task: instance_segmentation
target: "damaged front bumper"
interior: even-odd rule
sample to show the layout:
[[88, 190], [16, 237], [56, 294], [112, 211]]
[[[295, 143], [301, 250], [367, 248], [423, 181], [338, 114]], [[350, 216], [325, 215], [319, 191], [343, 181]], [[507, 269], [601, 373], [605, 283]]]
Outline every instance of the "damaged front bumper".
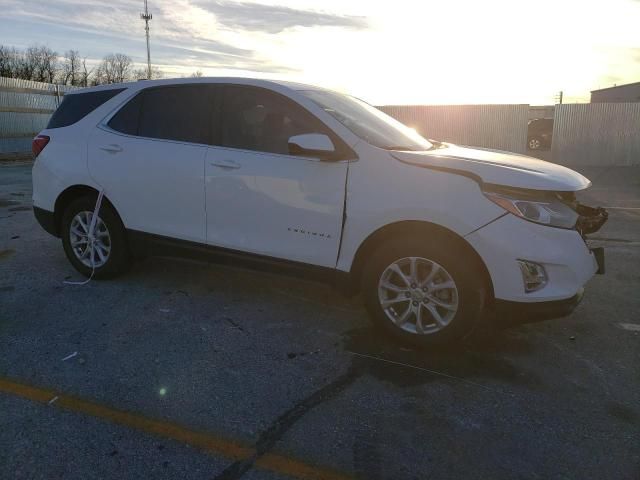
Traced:
[[[576, 202], [575, 209], [579, 216], [575, 228], [580, 233], [588, 246], [586, 235], [597, 232], [606, 222], [608, 218], [608, 213], [603, 207], [590, 207]], [[596, 260], [598, 267], [596, 274], [605, 274], [605, 256], [603, 247], [589, 247]]]
[[[587, 234], [597, 232], [606, 222], [608, 215], [604, 209], [591, 207], [577, 203], [574, 193], [562, 193], [562, 199], [577, 214], [571, 228], [555, 228], [519, 218], [515, 215], [506, 215], [465, 237], [484, 261], [492, 281], [495, 308], [504, 321], [534, 321], [568, 315], [581, 300], [584, 285], [597, 273], [604, 274], [605, 266], [603, 248], [590, 248]], [[543, 287], [535, 290], [527, 290], [520, 265], [523, 261], [536, 264], [545, 272], [546, 281]]]
[[608, 218], [608, 213], [603, 207], [590, 207], [576, 202], [575, 209], [579, 216], [576, 225], [576, 229], [584, 236], [598, 231], [606, 222]]
[[[589, 247], [588, 235], [597, 232], [607, 221], [608, 214], [604, 208], [587, 206], [577, 202], [576, 192], [536, 191], [497, 186], [491, 186], [483, 189], [485, 196], [512, 214], [504, 216], [465, 237], [484, 260], [492, 282], [494, 295], [492, 306], [500, 323], [504, 325], [556, 318], [568, 315], [580, 303], [586, 283], [596, 274], [601, 274], [605, 272], [604, 249], [600, 247]], [[528, 279], [521, 267], [523, 263], [534, 265], [539, 276], [544, 279], [539, 288], [529, 288]]]

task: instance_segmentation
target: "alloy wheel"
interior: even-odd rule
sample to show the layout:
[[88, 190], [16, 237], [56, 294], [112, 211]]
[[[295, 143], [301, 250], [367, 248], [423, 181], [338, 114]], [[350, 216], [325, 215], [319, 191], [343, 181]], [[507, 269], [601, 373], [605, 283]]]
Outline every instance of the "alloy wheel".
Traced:
[[89, 236], [89, 231], [94, 212], [85, 211], [81, 211], [74, 216], [71, 222], [70, 227], [69, 237], [71, 248], [77, 258], [86, 266], [90, 268], [99, 268], [107, 263], [111, 250], [111, 239], [108, 228], [101, 218], [98, 216], [93, 234]]
[[398, 327], [410, 333], [422, 335], [434, 333], [446, 327], [455, 316], [458, 309], [459, 294], [456, 284], [452, 277], [445, 268], [433, 261], [422, 257], [405, 257], [394, 262], [383, 271], [378, 284], [378, 300], [388, 319]]

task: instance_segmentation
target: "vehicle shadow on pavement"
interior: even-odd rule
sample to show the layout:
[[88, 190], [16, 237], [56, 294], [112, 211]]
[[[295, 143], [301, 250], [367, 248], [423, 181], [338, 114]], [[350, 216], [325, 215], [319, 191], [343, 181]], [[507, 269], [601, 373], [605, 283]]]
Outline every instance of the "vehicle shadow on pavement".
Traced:
[[462, 342], [420, 349], [403, 345], [388, 335], [369, 325], [363, 308], [358, 299], [347, 299], [327, 285], [269, 273], [251, 271], [225, 266], [217, 266], [201, 262], [178, 260], [165, 257], [152, 262], [144, 261], [129, 275], [146, 277], [148, 273], [157, 276], [160, 269], [174, 281], [178, 280], [178, 287], [201, 298], [220, 294], [231, 305], [241, 306], [247, 298], [262, 311], [277, 302], [291, 312], [322, 311], [323, 315], [316, 317], [316, 329], [330, 331], [347, 322], [347, 330], [335, 330], [335, 336], [342, 339], [337, 346], [353, 357], [353, 367], [358, 373], [369, 374], [381, 380], [403, 387], [425, 384], [433, 381], [488, 380], [520, 385], [533, 389], [541, 384], [540, 377], [513, 362], [519, 357], [534, 354], [536, 349], [530, 337], [518, 334], [519, 327], [504, 329], [487, 324], [478, 332]]
[[534, 348], [529, 341], [504, 330], [492, 330], [473, 337], [460, 344], [436, 346], [425, 349], [420, 349], [399, 345], [374, 328], [359, 328], [347, 332], [344, 337], [344, 347], [347, 352], [352, 353], [359, 363], [359, 368], [380, 380], [402, 387], [409, 387], [437, 381], [462, 381], [493, 390], [495, 386], [487, 387], [481, 384], [483, 379], [509, 384], [535, 389], [541, 385], [541, 380], [535, 373], [523, 369], [521, 365], [515, 366], [507, 357], [525, 355], [533, 352]]

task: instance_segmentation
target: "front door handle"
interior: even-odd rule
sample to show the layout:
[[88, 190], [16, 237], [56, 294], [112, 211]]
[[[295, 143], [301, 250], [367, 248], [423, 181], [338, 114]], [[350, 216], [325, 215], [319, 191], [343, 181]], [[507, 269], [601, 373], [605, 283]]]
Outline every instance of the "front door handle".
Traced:
[[111, 153], [118, 153], [123, 151], [123, 149], [120, 145], [114, 144], [110, 144], [104, 146], [98, 147], [102, 150]]
[[231, 160], [217, 159], [210, 162], [211, 166], [219, 167], [225, 169], [237, 169], [241, 167], [241, 165], [236, 162]]

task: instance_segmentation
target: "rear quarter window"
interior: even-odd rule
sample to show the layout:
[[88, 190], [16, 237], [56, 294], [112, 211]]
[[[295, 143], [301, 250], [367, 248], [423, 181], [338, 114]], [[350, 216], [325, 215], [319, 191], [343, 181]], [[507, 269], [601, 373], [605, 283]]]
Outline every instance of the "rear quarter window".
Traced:
[[46, 128], [51, 129], [65, 127], [74, 124], [103, 104], [124, 90], [125, 89], [111, 89], [100, 91], [66, 95], [58, 108], [52, 116]]
[[134, 97], [116, 113], [108, 123], [109, 127], [119, 132], [134, 136], [138, 135], [139, 120], [141, 111], [142, 101], [144, 93], [140, 93]]

